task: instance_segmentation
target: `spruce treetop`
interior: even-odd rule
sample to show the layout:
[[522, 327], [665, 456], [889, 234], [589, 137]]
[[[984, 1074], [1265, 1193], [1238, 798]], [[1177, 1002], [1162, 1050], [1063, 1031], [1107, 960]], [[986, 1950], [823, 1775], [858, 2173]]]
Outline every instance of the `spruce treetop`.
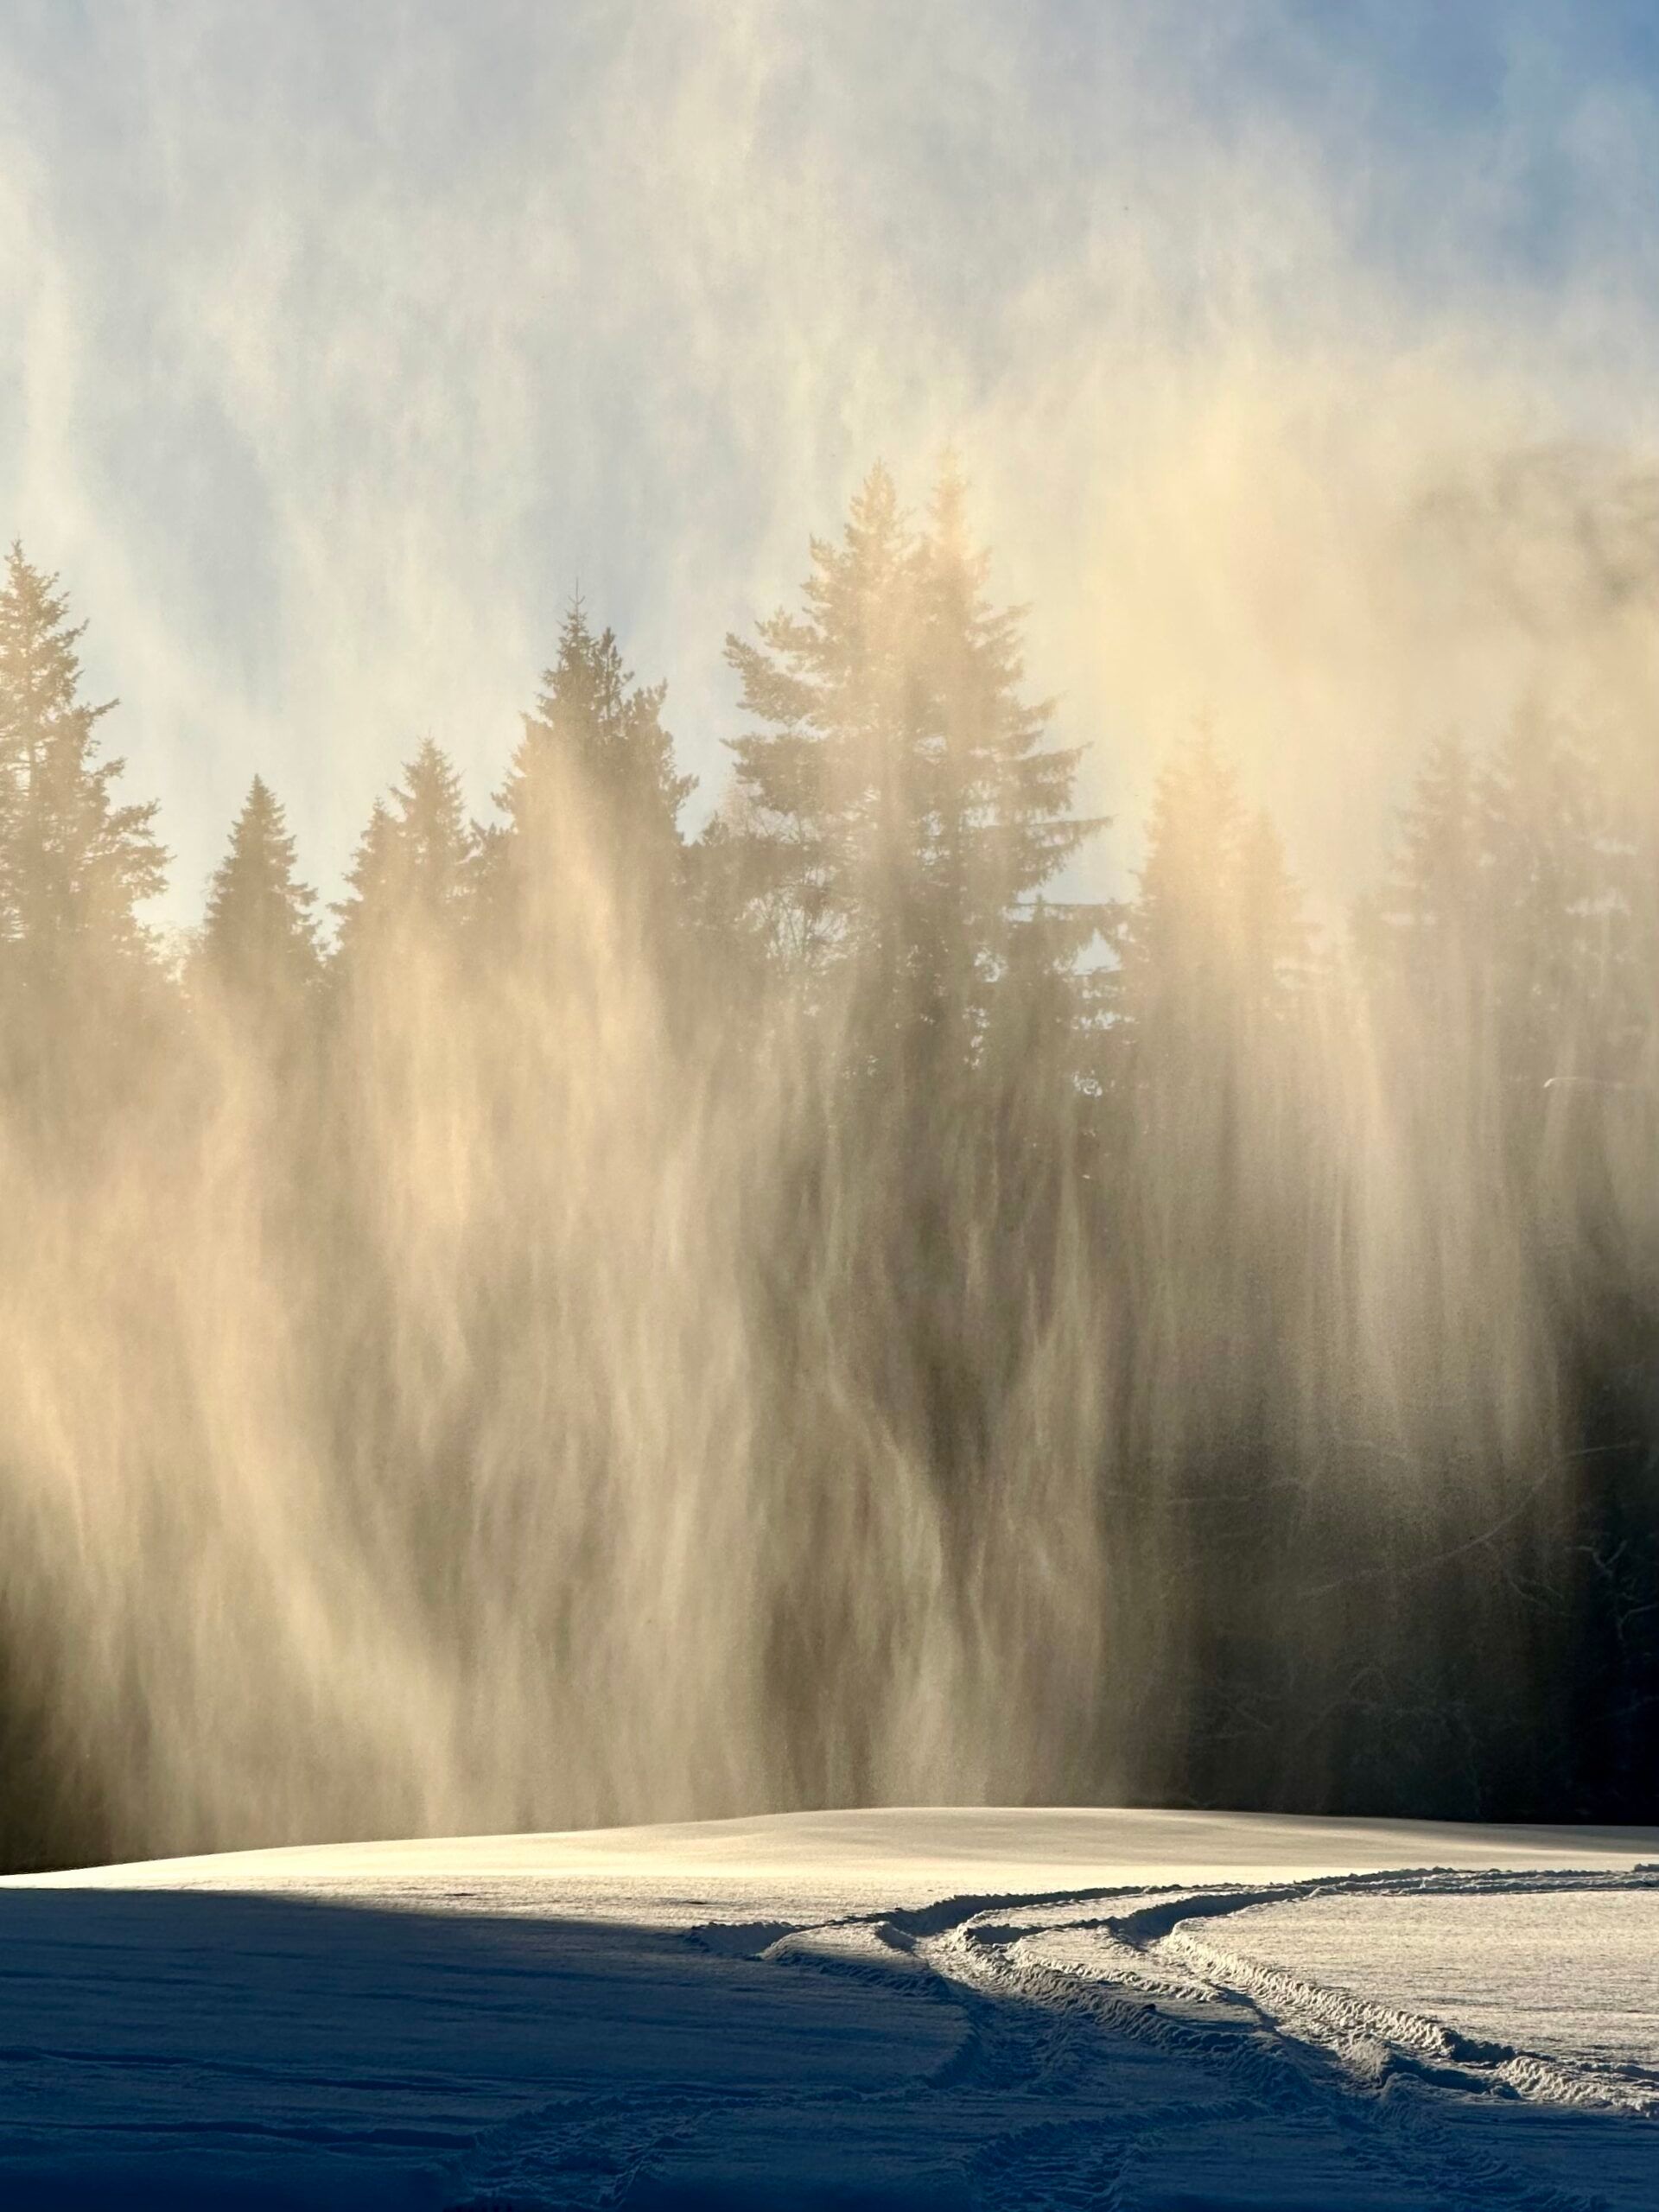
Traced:
[[970, 537], [961, 472], [947, 459], [919, 529], [900, 506], [892, 474], [878, 463], [855, 494], [838, 539], [813, 538], [799, 611], [781, 609], [759, 623], [753, 639], [728, 637], [726, 654], [739, 679], [741, 710], [755, 728], [729, 741], [755, 899], [791, 918], [773, 933], [811, 963], [855, 962], [883, 977], [896, 1013], [901, 997], [925, 1024], [964, 1017], [971, 1038], [1000, 982], [1030, 964], [1014, 948], [1021, 930], [1041, 935], [1046, 965], [1064, 964], [1104, 921], [1103, 908], [1039, 906], [1037, 896], [1103, 823], [1077, 817], [1071, 806], [1082, 750], [1047, 742], [1055, 702], [1025, 697], [1021, 607], [998, 608], [988, 596], [989, 555]]
[[116, 702], [92, 706], [80, 699], [78, 644], [86, 625], [73, 625], [57, 578], [34, 568], [14, 542], [0, 588], [0, 909], [6, 933], [30, 969], [41, 973], [72, 957], [131, 957], [148, 954], [151, 940], [135, 910], [162, 888], [167, 855], [154, 834], [156, 803], [117, 804], [113, 791], [125, 767], [120, 758], [100, 759], [97, 726]]
[[335, 905], [340, 952], [348, 956], [371, 944], [385, 944], [412, 930], [454, 939], [471, 922], [482, 840], [466, 811], [459, 776], [447, 753], [428, 735], [408, 762], [388, 799], [377, 799], [348, 873], [346, 898]]
[[536, 706], [523, 717], [523, 734], [496, 802], [508, 818], [511, 831], [529, 835], [537, 813], [557, 806], [559, 778], [574, 773], [589, 804], [624, 838], [678, 845], [678, 817], [696, 779], [676, 773], [671, 737], [661, 721], [667, 685], [639, 686], [624, 664], [613, 630], [592, 631], [579, 594], [565, 611], [554, 664], [543, 671]]
[[232, 830], [228, 850], [211, 881], [201, 949], [204, 963], [219, 988], [238, 999], [266, 1002], [296, 1000], [317, 975], [319, 962], [314, 891], [296, 878], [296, 842], [287, 830], [284, 810], [262, 778], [256, 775]]

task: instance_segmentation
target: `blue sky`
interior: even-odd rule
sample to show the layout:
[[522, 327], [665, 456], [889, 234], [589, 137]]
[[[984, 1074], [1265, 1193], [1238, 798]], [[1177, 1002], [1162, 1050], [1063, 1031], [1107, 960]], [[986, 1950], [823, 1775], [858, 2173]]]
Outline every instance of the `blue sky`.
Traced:
[[1033, 677], [1065, 695], [1065, 735], [1093, 741], [1087, 800], [1133, 814], [1158, 748], [1195, 710], [1216, 713], [1316, 877], [1338, 823], [1393, 792], [1408, 713], [1476, 719], [1533, 672], [1493, 605], [1469, 603], [1450, 652], [1390, 502], [1455, 480], [1491, 560], [1512, 563], [1514, 524], [1482, 491], [1503, 450], [1575, 443], [1652, 450], [1659, 10], [1625, 0], [1586, 4], [1156, 3], [594, 5], [416, 0], [14, 0], [0, 17], [0, 524], [71, 586], [134, 791], [160, 796], [176, 861], [173, 918], [194, 912], [230, 816], [256, 769], [286, 797], [313, 877], [332, 890], [371, 799], [427, 729], [452, 749], [482, 810], [576, 580], [645, 677], [668, 676], [671, 723], [712, 796], [733, 715], [719, 639], [788, 591], [859, 474], [880, 452], [917, 490], [943, 440], [962, 447], [1009, 594], [1032, 600]]

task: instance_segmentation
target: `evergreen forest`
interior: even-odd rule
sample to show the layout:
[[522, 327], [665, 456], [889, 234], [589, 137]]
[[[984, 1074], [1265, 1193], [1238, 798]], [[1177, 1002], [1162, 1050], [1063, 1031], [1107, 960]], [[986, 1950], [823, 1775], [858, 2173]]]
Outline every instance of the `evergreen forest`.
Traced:
[[698, 792], [675, 753], [671, 697], [580, 599], [569, 606], [482, 823], [436, 737], [423, 736], [362, 829], [337, 903], [316, 896], [267, 762], [231, 827], [198, 929], [165, 937], [145, 918], [168, 868], [158, 807], [129, 789], [115, 709], [87, 696], [70, 590], [14, 545], [0, 590], [0, 1851], [9, 1869], [279, 1840], [574, 1825], [875, 1802], [1141, 1802], [1506, 1821], [1659, 1821], [1659, 812], [1588, 729], [1535, 699], [1479, 742], [1425, 728], [1378, 879], [1316, 918], [1276, 830], [1215, 731], [1171, 732], [1144, 823], [1090, 818], [1084, 752], [1025, 664], [1022, 610], [1003, 605], [950, 466], [914, 511], [880, 467], [810, 556], [797, 599], [726, 643], [733, 705], [722, 788]]

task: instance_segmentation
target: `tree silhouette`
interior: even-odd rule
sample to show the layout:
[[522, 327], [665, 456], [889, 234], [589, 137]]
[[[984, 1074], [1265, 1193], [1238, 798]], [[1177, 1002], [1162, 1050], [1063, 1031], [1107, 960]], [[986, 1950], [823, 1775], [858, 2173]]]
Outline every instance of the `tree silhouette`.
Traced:
[[1155, 784], [1136, 896], [1124, 910], [1118, 968], [1109, 994], [1120, 1035], [1140, 1079], [1161, 1068], [1193, 1072], [1230, 1033], [1243, 1042], [1261, 1026], [1281, 1020], [1306, 971], [1312, 943], [1300, 892], [1289, 874], [1276, 830], [1265, 813], [1249, 810], [1240, 791], [1236, 772], [1206, 731], [1170, 757]]
[[900, 511], [892, 475], [878, 465], [855, 495], [839, 543], [813, 538], [801, 615], [779, 610], [758, 624], [758, 643], [728, 636], [727, 658], [741, 679], [742, 710], [761, 728], [730, 741], [756, 892], [777, 907], [774, 943], [804, 968], [862, 955], [895, 990], [902, 983], [929, 802], [927, 704], [922, 689], [918, 613], [919, 558], [914, 534]]
[[536, 706], [523, 716], [522, 735], [495, 801], [506, 820], [490, 839], [485, 861], [485, 897], [495, 928], [537, 948], [537, 957], [590, 939], [594, 931], [616, 926], [646, 941], [659, 958], [679, 914], [684, 854], [678, 817], [696, 779], [676, 772], [671, 737], [661, 720], [666, 685], [636, 685], [612, 630], [594, 632], [578, 597], [564, 614], [556, 660], [543, 674]]
[[927, 824], [938, 941], [931, 956], [943, 997], [965, 1008], [971, 1038], [982, 1037], [1000, 997], [1015, 1001], [1001, 1016], [1031, 1038], [1033, 1020], [1071, 1028], [1079, 1018], [1074, 987], [1076, 958], [1090, 940], [1116, 926], [1116, 906], [1103, 901], [1056, 901], [1045, 889], [1108, 821], [1076, 814], [1074, 792], [1084, 748], [1046, 742], [1056, 702], [1024, 699], [1023, 607], [995, 607], [988, 596], [989, 551], [975, 544], [966, 520], [966, 483], [949, 456], [933, 486], [920, 552], [921, 619], [937, 723], [933, 819]]
[[636, 685], [611, 628], [594, 634], [578, 596], [566, 611], [555, 662], [544, 673], [535, 708], [524, 716], [523, 735], [497, 801], [515, 829], [528, 832], [539, 800], [538, 786], [554, 759], [575, 766], [625, 846], [638, 856], [642, 844], [662, 851], [679, 844], [678, 817], [696, 781], [676, 772], [672, 739], [660, 720], [667, 684]]
[[346, 962], [412, 938], [457, 950], [474, 916], [481, 849], [480, 835], [467, 817], [459, 777], [448, 758], [429, 736], [423, 741], [387, 800], [376, 802], [348, 872], [348, 896], [336, 906], [340, 957]]
[[949, 464], [935, 485], [927, 527], [918, 533], [900, 508], [892, 475], [878, 465], [855, 496], [839, 542], [813, 539], [801, 613], [779, 611], [760, 623], [754, 642], [729, 636], [726, 652], [741, 681], [742, 710], [760, 728], [732, 741], [751, 898], [767, 912], [774, 946], [798, 966], [855, 970], [874, 1035], [916, 1047], [950, 1034], [957, 1061], [976, 1052], [999, 982], [1062, 969], [1105, 918], [1104, 907], [1039, 906], [1034, 898], [1101, 824], [1071, 812], [1080, 751], [1045, 743], [1053, 703], [1022, 698], [1021, 609], [995, 609], [988, 597], [988, 556], [969, 540], [962, 480]]
[[97, 725], [116, 702], [91, 707], [80, 699], [78, 644], [86, 625], [71, 626], [56, 577], [34, 569], [14, 542], [0, 589], [0, 912], [14, 987], [37, 1003], [78, 974], [81, 981], [147, 958], [153, 943], [136, 909], [163, 887], [166, 855], [153, 833], [156, 803], [117, 804], [113, 791], [125, 765], [119, 758], [100, 760]]
[[1438, 1008], [1438, 1017], [1462, 1027], [1470, 1020], [1485, 951], [1484, 924], [1488, 904], [1487, 849], [1478, 765], [1466, 743], [1449, 734], [1429, 747], [1401, 818], [1401, 837], [1382, 886], [1357, 904], [1354, 925], [1357, 950], [1372, 972], [1397, 981], [1411, 998]]
[[201, 973], [228, 1002], [263, 1017], [286, 1017], [295, 1010], [321, 971], [313, 891], [295, 877], [296, 844], [287, 830], [283, 810], [263, 779], [256, 775], [231, 834], [229, 849], [211, 881], [200, 954]]
[[1501, 1062], [1508, 1080], [1535, 1089], [1554, 1077], [1615, 1077], [1622, 1071], [1618, 1011], [1629, 950], [1630, 853], [1618, 842], [1589, 760], [1570, 730], [1535, 706], [1516, 714], [1494, 748], [1478, 787], [1485, 863], [1488, 956]]

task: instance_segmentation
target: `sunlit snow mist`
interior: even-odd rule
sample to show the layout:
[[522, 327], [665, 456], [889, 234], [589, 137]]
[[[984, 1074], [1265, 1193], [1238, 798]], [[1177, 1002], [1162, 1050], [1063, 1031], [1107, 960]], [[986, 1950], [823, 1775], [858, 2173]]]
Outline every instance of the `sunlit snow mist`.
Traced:
[[[1114, 1064], [1114, 1002], [1058, 1063], [1034, 1033], [982, 1045], [976, 1108], [902, 1073], [868, 1086], [869, 973], [831, 965], [810, 989], [760, 958], [741, 977], [694, 931], [676, 950], [576, 774], [547, 791], [548, 856], [512, 947], [470, 966], [410, 902], [338, 980], [315, 1052], [273, 1045], [201, 992], [149, 1090], [109, 1120], [94, 1094], [122, 1072], [81, 1053], [81, 1124], [13, 1113], [0, 1155], [0, 1422], [15, 1673], [129, 1850], [358, 1834], [548, 1827], [837, 1802], [1029, 1801], [1243, 1789], [1341, 1796], [1344, 1750], [1367, 1695], [1451, 1694], [1478, 1712], [1543, 1695], [1556, 1654], [1521, 1599], [1569, 1541], [1580, 1487], [1575, 1346], [1651, 1280], [1658, 1243], [1651, 1009], [1612, 1005], [1618, 968], [1591, 946], [1516, 1058], [1452, 963], [1410, 995], [1356, 972], [1333, 925], [1286, 1013], [1255, 996], [1248, 912], [1221, 898], [1205, 852], [1166, 847], [1163, 914], [1186, 949], [1187, 993], [1160, 1056]], [[1654, 851], [1645, 744], [1609, 684], [1589, 757], [1630, 851]], [[1273, 1693], [1294, 1720], [1262, 1730], [1242, 1702]]]
[[[429, 10], [360, 10], [338, 72], [320, 10], [263, 10], [224, 46], [212, 10], [118, 10], [98, 191], [73, 194], [26, 67], [0, 82], [18, 154], [0, 203], [19, 395], [0, 452], [29, 556], [63, 577], [133, 790], [160, 792], [187, 905], [250, 772], [291, 798], [302, 874], [326, 891], [400, 747], [431, 728], [483, 804], [577, 575], [665, 706], [715, 836], [674, 923], [575, 769], [543, 794], [538, 867], [514, 924], [464, 948], [413, 899], [322, 983], [304, 1036], [260, 1029], [192, 974], [65, 1008], [13, 993], [0, 1042], [0, 1733], [15, 1790], [56, 1793], [79, 1848], [129, 1853], [307, 1838], [560, 1826], [842, 1802], [1147, 1799], [1491, 1814], [1541, 1802], [1533, 1747], [1580, 1733], [1575, 1638], [1655, 1481], [1659, 1115], [1659, 530], [1644, 268], [1589, 254], [1552, 289], [1514, 271], [1480, 286], [1451, 249], [1414, 291], [1388, 258], [1421, 199], [1378, 200], [1282, 115], [1225, 131], [1159, 9], [1103, 9], [1088, 71], [1021, 48], [1016, 11], [757, 5], [506, 13], [493, 46]], [[943, 1059], [916, 1051], [877, 953], [813, 962], [722, 865], [748, 830], [721, 742], [740, 728], [718, 639], [788, 597], [878, 454], [913, 499], [954, 443], [999, 602], [1027, 602], [1025, 697], [1059, 693], [1054, 741], [1083, 747], [1076, 810], [1114, 817], [1045, 892], [1112, 905], [1068, 1023], [1039, 994]], [[1504, 930], [1436, 897], [1436, 852], [1418, 854], [1426, 957], [1406, 975], [1376, 950], [1414, 777], [1438, 742], [1508, 764]], [[1192, 761], [1236, 761], [1241, 820], [1271, 810], [1313, 927], [1264, 906], [1268, 836], [1218, 872]], [[879, 607], [883, 682], [902, 694], [921, 645]], [[114, 491], [151, 456], [148, 537]], [[879, 791], [893, 766], [876, 741], [847, 774]], [[1159, 843], [1160, 789], [1188, 809]]]

